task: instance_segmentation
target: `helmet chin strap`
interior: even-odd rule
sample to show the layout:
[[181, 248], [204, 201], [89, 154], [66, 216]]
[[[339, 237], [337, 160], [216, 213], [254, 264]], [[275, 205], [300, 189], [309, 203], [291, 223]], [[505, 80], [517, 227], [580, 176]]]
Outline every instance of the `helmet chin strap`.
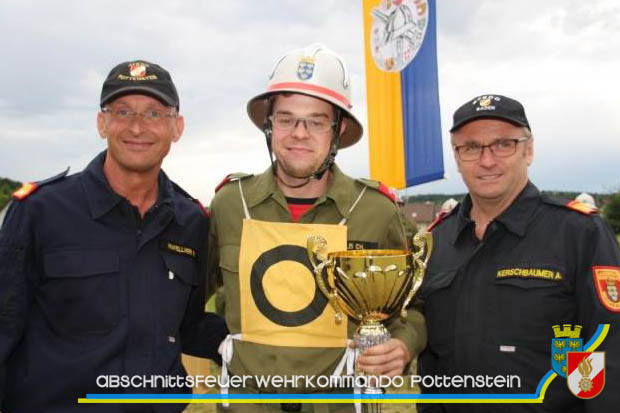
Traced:
[[[312, 180], [320, 180], [324, 174], [334, 163], [338, 151], [342, 118], [342, 111], [338, 108], [336, 108], [336, 118], [333, 130], [329, 153], [317, 170], [308, 176], [300, 177], [295, 177], [298, 179], [305, 179], [305, 181], [300, 184], [292, 185], [283, 180], [279, 175], [277, 169], [277, 160], [274, 161], [272, 146], [272, 137], [273, 127], [268, 117], [263, 126], [263, 131], [265, 135], [269, 156], [273, 173], [279, 181], [286, 187], [294, 189], [302, 187], [308, 184]], [[271, 102], [269, 102], [267, 113], [271, 113]]]

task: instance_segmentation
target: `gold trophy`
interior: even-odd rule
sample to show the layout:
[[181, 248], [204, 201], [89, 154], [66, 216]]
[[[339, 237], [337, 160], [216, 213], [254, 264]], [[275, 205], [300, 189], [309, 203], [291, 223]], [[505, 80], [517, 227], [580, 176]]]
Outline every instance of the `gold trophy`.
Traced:
[[[414, 251], [402, 250], [361, 250], [339, 251], [327, 253], [327, 242], [322, 236], [310, 236], [307, 241], [308, 254], [313, 267], [317, 284], [320, 290], [325, 294], [335, 311], [336, 323], [342, 322], [343, 313], [361, 322], [354, 336], [357, 347], [361, 353], [369, 347], [389, 341], [391, 335], [382, 322], [399, 313], [404, 318], [407, 313], [406, 309], [421, 285], [432, 249], [432, 234], [427, 232], [416, 234], [413, 239]], [[364, 388], [363, 394], [383, 394], [382, 389], [377, 385]], [[381, 405], [377, 403], [366, 403], [365, 412], [381, 412]], [[360, 371], [356, 371], [357, 375], [365, 375]]]

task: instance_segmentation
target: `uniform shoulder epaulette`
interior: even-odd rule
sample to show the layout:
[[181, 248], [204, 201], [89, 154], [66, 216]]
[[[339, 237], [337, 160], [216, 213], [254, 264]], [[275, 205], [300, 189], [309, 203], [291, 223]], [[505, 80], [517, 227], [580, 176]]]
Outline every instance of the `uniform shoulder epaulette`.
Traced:
[[396, 195], [390, 190], [391, 189], [379, 181], [361, 178], [359, 178], [356, 180], [366, 186], [376, 190], [385, 196], [393, 202], [396, 202]]
[[190, 195], [190, 194], [177, 184], [175, 182], [171, 181], [171, 183], [174, 189], [182, 195], [184, 196], [193, 202], [196, 203], [201, 211], [205, 216], [209, 216], [208, 210], [207, 210], [199, 200]]
[[243, 179], [253, 176], [253, 174], [239, 173], [233, 173], [228, 175], [217, 185], [215, 189], [215, 193], [217, 193], [222, 187], [231, 182], [232, 182]]
[[35, 192], [38, 189], [46, 185], [60, 180], [64, 178], [68, 173], [70, 168], [69, 167], [61, 173], [46, 179], [40, 181], [25, 183], [17, 190], [12, 194], [12, 198], [20, 201], [25, 199]]
[[445, 211], [439, 212], [439, 213], [435, 219], [429, 224], [426, 231], [429, 232], [437, 226], [458, 209], [458, 206], [453, 208], [449, 211]]
[[556, 199], [547, 196], [543, 196], [543, 201], [549, 204], [569, 209], [580, 213], [586, 215], [594, 215], [598, 213], [599, 209], [596, 207], [587, 204], [580, 201], [574, 200], [569, 201]]
[[579, 201], [574, 200], [565, 204], [565, 207], [576, 211], [586, 215], [592, 215], [597, 213], [598, 212], [598, 208]]

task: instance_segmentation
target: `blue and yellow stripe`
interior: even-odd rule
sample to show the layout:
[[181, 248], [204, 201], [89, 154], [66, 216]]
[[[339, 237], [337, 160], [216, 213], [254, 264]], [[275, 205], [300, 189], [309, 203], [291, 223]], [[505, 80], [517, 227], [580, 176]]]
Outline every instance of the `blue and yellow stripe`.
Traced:
[[[210, 404], [225, 401], [229, 403], [354, 403], [466, 403], [543, 403], [546, 392], [550, 384], [558, 375], [550, 369], [540, 381], [535, 394], [395, 394], [373, 395], [335, 394], [231, 394], [227, 395], [215, 394], [197, 394], [193, 395], [183, 394], [87, 394], [85, 398], [79, 398], [77, 402], [81, 404], [94, 403], [98, 404], [107, 403], [148, 403], [152, 404], [173, 403]], [[600, 324], [592, 337], [584, 346], [584, 351], [594, 351], [601, 344], [608, 334], [610, 328], [610, 324]]]

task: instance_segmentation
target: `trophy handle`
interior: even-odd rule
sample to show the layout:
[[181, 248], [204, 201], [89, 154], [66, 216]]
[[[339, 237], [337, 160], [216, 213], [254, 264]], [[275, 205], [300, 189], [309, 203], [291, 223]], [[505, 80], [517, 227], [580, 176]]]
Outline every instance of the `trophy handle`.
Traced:
[[[405, 318], [407, 314], [407, 310], [406, 309], [410, 302], [421, 286], [429, 259], [433, 248], [433, 240], [431, 232], [421, 232], [415, 234], [413, 238], [413, 246], [416, 251], [413, 253], [414, 267], [414, 279], [412, 287], [401, 309], [401, 317]], [[419, 268], [419, 272], [415, 270]]]
[[[331, 263], [327, 256], [327, 241], [322, 236], [314, 235], [307, 238], [307, 251], [309, 259], [314, 271], [316, 283], [321, 292], [327, 297], [335, 312], [335, 320], [337, 324], [341, 324], [343, 317], [343, 312], [337, 300], [337, 293], [335, 287], [331, 292], [327, 287], [323, 275], [323, 271], [325, 267], [330, 265]], [[317, 258], [320, 262], [319, 263], [315, 262]]]
[[[413, 241], [413, 245], [418, 249], [413, 255], [414, 260], [425, 270], [431, 254], [433, 247], [433, 240], [432, 233], [428, 232], [421, 232], [414, 235]], [[423, 262], [421, 259], [423, 256]]]
[[[316, 274], [318, 268], [326, 265], [327, 259], [327, 242], [324, 237], [316, 235], [312, 235], [307, 238], [307, 251], [310, 262]], [[319, 263], [315, 262], [317, 258], [321, 262]]]

